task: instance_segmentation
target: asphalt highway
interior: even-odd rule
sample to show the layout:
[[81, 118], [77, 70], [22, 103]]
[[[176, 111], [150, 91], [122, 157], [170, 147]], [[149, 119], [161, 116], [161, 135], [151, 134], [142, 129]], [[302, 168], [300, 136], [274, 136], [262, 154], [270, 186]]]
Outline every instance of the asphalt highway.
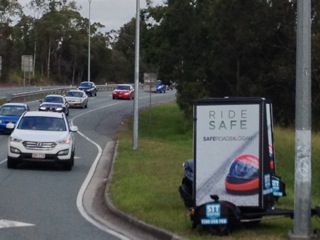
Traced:
[[[179, 238], [170, 233], [145, 224], [121, 212], [114, 208], [106, 190], [112, 178], [112, 165], [117, 143], [114, 137], [118, 126], [127, 117], [133, 114], [133, 101], [121, 100], [112, 100], [111, 92], [99, 92], [97, 97], [90, 97], [87, 109], [70, 109], [69, 121], [80, 128], [76, 136], [76, 150], [75, 165], [71, 172], [67, 172], [57, 166], [23, 164], [17, 169], [7, 169], [6, 164], [8, 135], [0, 135], [0, 240], [16, 239], [23, 240], [33, 240], [38, 239], [53, 240], [109, 239], [170, 239]], [[164, 94], [146, 93], [140, 91], [139, 102], [139, 109], [160, 103], [174, 101], [175, 97], [174, 91], [168, 91]], [[39, 102], [28, 103], [32, 110], [36, 110]]]

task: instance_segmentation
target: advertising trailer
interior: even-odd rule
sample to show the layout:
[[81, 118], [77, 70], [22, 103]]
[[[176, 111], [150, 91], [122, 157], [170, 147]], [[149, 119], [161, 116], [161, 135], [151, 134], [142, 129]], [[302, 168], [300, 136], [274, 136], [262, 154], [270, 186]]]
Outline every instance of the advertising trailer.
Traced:
[[194, 112], [194, 139], [195, 183], [194, 190], [195, 198], [195, 205], [199, 206], [212, 200], [210, 196], [213, 194], [240, 207], [251, 207], [264, 208], [267, 202], [265, 200], [269, 195], [273, 195], [271, 173], [272, 175], [271, 166], [270, 153], [273, 152], [271, 123], [270, 106], [267, 100], [260, 98], [223, 98], [219, 99], [212, 99], [200, 100], [195, 103]]
[[[180, 196], [189, 210], [194, 229], [197, 225], [204, 226], [214, 233], [223, 234], [228, 234], [230, 230], [237, 227], [241, 224], [251, 223], [259, 223], [263, 217], [277, 217], [281, 216], [294, 217], [293, 209], [280, 209], [273, 207], [280, 197], [286, 196], [285, 185], [276, 174], [276, 164], [273, 129], [272, 103], [268, 99], [256, 97], [226, 97], [222, 98], [201, 99], [194, 102], [193, 115], [194, 128], [193, 141], [193, 158], [183, 163], [184, 176], [179, 187]], [[311, 209], [311, 216], [320, 216], [320, 206]]]
[[[269, 99], [253, 97], [227, 97], [225, 98], [214, 98], [197, 100], [194, 104], [194, 135], [193, 139], [194, 159], [184, 163], [185, 175], [179, 190], [186, 206], [191, 209], [191, 218], [194, 227], [200, 224], [221, 233], [232, 227], [237, 226], [242, 222], [259, 222], [264, 215], [276, 215], [293, 216], [293, 212], [289, 210], [275, 210], [273, 206], [279, 197], [285, 196], [285, 185], [276, 174], [276, 169], [273, 139], [272, 105]], [[192, 188], [188, 187], [192, 182]]]

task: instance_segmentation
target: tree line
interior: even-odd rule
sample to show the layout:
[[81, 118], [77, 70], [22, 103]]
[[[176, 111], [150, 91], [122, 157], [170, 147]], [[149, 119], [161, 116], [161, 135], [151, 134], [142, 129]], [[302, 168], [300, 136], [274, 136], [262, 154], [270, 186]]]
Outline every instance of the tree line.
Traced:
[[[252, 96], [270, 98], [273, 104], [275, 124], [286, 126], [293, 126], [295, 114], [296, 26], [297, 11], [296, 0], [166, 0], [164, 5], [154, 6], [151, 0], [147, 0], [147, 7], [140, 10], [140, 79], [143, 83], [143, 72], [153, 72], [166, 83], [175, 82], [177, 87], [177, 103], [187, 118], [192, 115], [193, 101], [199, 98], [233, 96]], [[31, 79], [31, 84], [39, 84], [43, 81], [54, 83], [75, 85], [87, 79], [88, 55], [88, 34], [89, 20], [81, 16], [76, 1], [31, 0], [28, 5], [33, 15], [29, 16], [25, 15], [17, 0], [2, 0], [0, 4], [0, 56], [2, 56], [2, 65], [0, 83], [21, 82], [21, 55], [32, 55], [35, 63]], [[118, 30], [102, 33], [103, 24], [94, 22], [90, 24], [91, 34], [91, 79], [98, 84], [110, 83], [134, 82], [135, 38], [135, 19], [132, 19]], [[312, 0], [312, 109], [313, 123], [316, 129], [319, 125], [320, 114], [318, 109], [319, 101], [319, 50], [320, 46], [319, 1]]]

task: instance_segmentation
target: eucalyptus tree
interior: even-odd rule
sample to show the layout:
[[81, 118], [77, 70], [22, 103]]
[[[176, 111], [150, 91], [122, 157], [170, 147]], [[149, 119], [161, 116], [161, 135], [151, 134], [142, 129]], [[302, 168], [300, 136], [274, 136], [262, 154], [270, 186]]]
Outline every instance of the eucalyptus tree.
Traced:
[[13, 51], [12, 35], [13, 31], [13, 25], [16, 20], [22, 15], [22, 8], [20, 4], [19, 4], [17, 0], [1, 0], [0, 5], [0, 55], [2, 58], [1, 74], [0, 77], [1, 81], [7, 81], [9, 73], [11, 66], [11, 58]]
[[148, 10], [149, 15], [146, 15], [147, 19], [154, 19], [157, 24], [153, 24], [146, 32], [143, 41], [146, 47], [145, 54], [145, 60], [157, 64], [157, 69], [158, 77], [167, 83], [170, 79], [177, 83], [177, 103], [186, 115], [190, 115], [192, 111], [192, 103], [194, 99], [208, 96], [207, 88], [203, 87], [204, 82], [208, 81], [205, 70], [206, 44], [206, 30], [204, 24], [206, 21], [207, 16], [204, 15], [205, 18], [201, 19], [198, 9], [201, 1], [187, 0], [189, 1], [168, 0], [168, 5], [166, 6]]
[[91, 70], [92, 78], [96, 80], [94, 81], [97, 83], [104, 84], [107, 82], [115, 81], [114, 80], [113, 76], [112, 78], [113, 71], [112, 67], [111, 69], [112, 63], [112, 50], [108, 48], [109, 43], [109, 39], [107, 35], [100, 32], [96, 32], [92, 38], [91, 42], [92, 50], [91, 56], [93, 57], [91, 61], [92, 65], [91, 66]]
[[39, 0], [37, 1], [31, 1], [30, 5], [42, 12], [42, 16], [35, 20], [35, 44], [42, 45], [41, 49], [36, 50], [35, 52], [39, 57], [39, 64], [37, 64], [42, 74], [46, 73], [46, 78], [48, 79], [52, 78], [63, 82], [62, 66], [63, 60], [62, 58], [63, 48], [66, 38], [70, 33], [69, 32], [73, 25], [77, 24], [73, 22], [83, 21], [80, 15], [77, 11], [77, 7], [74, 1], [67, 3], [67, 1], [57, 1]]
[[115, 64], [113, 65], [114, 71], [118, 74], [113, 76], [113, 80], [117, 82], [133, 82], [134, 78], [134, 71], [135, 47], [135, 20], [133, 17], [130, 22], [127, 23], [120, 29], [118, 38], [116, 42], [112, 44], [112, 58]]
[[16, 0], [1, 0], [0, 9], [0, 24], [2, 27], [8, 25], [10, 25], [20, 17], [21, 17], [22, 13], [22, 8], [18, 1]]
[[40, 17], [42, 17], [43, 14], [48, 11], [48, 5], [46, 1], [44, 0], [31, 0], [28, 5], [28, 6], [31, 11], [33, 15], [33, 22], [32, 20], [33, 26], [33, 78], [35, 75], [35, 70], [37, 62], [37, 46], [38, 32], [37, 23]]

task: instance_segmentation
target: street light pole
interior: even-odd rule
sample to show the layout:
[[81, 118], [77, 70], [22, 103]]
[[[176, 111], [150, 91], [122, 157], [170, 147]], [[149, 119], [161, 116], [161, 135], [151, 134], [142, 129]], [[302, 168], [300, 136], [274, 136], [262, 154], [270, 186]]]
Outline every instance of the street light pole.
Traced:
[[90, 74], [91, 66], [90, 67], [91, 59], [91, 4], [92, 0], [88, 0], [89, 4], [89, 18], [88, 35], [88, 77], [87, 81], [91, 82], [90, 81], [91, 79], [90, 80], [91, 72]]
[[312, 175], [312, 165], [311, 150], [312, 146], [311, 142], [312, 134], [312, 114], [311, 107], [312, 103], [311, 96], [311, 77], [312, 73], [311, 64], [311, 26], [312, 18], [311, 14], [312, 10], [311, 4], [312, 0], [297, 0], [297, 27], [296, 34], [297, 38], [296, 57], [296, 102], [295, 125], [295, 132], [296, 136], [295, 141], [295, 163], [294, 206], [294, 228], [293, 233], [289, 233], [289, 239], [314, 239], [314, 235], [311, 226], [311, 199], [312, 195], [311, 191]]
[[133, 135], [133, 150], [137, 150], [138, 148], [138, 118], [139, 116], [138, 111], [139, 85], [139, 63], [140, 55], [139, 57], [140, 45], [140, 0], [136, 0], [136, 30], [135, 51], [135, 71], [134, 78], [135, 76], [134, 83], [134, 90], [135, 88], [134, 97], [134, 114]]

